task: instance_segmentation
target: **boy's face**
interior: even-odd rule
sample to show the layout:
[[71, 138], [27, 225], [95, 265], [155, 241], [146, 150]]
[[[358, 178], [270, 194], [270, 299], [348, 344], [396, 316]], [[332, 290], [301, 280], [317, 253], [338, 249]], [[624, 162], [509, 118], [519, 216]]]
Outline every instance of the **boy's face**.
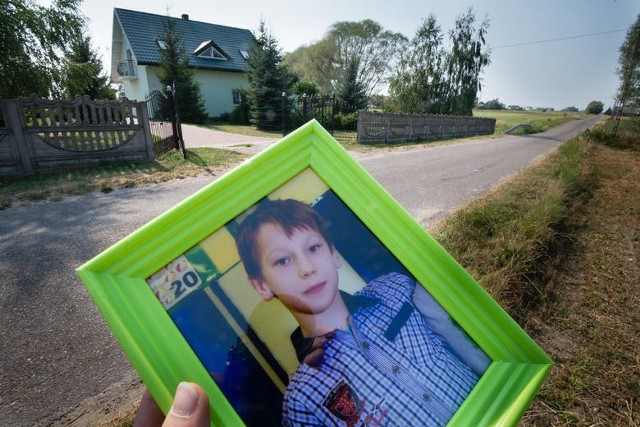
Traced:
[[319, 232], [310, 228], [295, 229], [289, 237], [278, 224], [266, 223], [260, 226], [257, 236], [259, 263], [262, 277], [249, 279], [253, 286], [264, 300], [269, 300], [276, 295], [291, 312], [312, 315], [323, 313], [335, 306], [338, 298], [338, 269], [341, 265], [336, 253]]

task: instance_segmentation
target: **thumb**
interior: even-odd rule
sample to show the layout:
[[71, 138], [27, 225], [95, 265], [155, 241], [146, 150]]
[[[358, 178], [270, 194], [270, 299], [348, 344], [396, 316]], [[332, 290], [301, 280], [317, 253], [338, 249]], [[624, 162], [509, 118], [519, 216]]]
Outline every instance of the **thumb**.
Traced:
[[204, 391], [199, 385], [193, 383], [183, 382], [178, 385], [173, 403], [167, 415], [162, 427], [210, 427], [210, 422], [209, 401], [208, 397]]

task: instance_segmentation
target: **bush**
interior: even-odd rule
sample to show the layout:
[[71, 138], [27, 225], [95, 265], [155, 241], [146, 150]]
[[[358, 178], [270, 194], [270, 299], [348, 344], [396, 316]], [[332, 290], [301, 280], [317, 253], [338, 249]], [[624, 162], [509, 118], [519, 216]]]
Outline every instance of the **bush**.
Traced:
[[355, 130], [357, 127], [358, 116], [358, 112], [344, 113], [341, 112], [335, 115], [335, 128], [338, 130]]
[[230, 115], [229, 121], [233, 124], [244, 125], [248, 125], [250, 122], [250, 107], [247, 102], [242, 102], [240, 105], [236, 106]]

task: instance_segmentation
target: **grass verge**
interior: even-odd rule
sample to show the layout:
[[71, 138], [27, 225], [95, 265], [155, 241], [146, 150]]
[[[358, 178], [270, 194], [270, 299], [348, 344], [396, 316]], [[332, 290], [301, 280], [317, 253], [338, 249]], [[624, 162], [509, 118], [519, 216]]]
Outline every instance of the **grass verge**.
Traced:
[[42, 200], [60, 200], [65, 197], [93, 192], [107, 193], [117, 189], [130, 188], [207, 174], [214, 176], [243, 160], [247, 156], [235, 151], [211, 148], [194, 148], [187, 151], [187, 161], [183, 160], [179, 152], [173, 151], [158, 157], [153, 163], [118, 165], [108, 165], [97, 167], [71, 170], [64, 172], [41, 173], [24, 177], [0, 176], [0, 210]]
[[638, 284], [640, 280], [640, 145], [639, 122], [627, 120], [622, 123], [617, 138], [611, 138], [610, 129], [598, 129], [564, 144], [556, 153], [453, 216], [434, 232], [434, 236], [478, 280], [548, 353], [556, 365], [520, 424], [524, 426], [552, 425], [557, 426], [639, 426], [640, 417], [637, 407], [640, 391], [640, 362], [638, 358], [640, 318]]
[[531, 133], [539, 133], [566, 122], [572, 120], [583, 118], [589, 116], [584, 113], [564, 112], [522, 111], [500, 110], [473, 110], [474, 117], [496, 118], [496, 123], [495, 134], [499, 135], [519, 124], [528, 124], [532, 128], [526, 132]]

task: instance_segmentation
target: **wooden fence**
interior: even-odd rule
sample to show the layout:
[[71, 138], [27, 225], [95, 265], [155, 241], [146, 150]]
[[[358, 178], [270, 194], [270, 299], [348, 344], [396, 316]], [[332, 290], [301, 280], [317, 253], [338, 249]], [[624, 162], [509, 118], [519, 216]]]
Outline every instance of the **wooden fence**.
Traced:
[[494, 134], [496, 120], [488, 118], [479, 118], [463, 116], [403, 114], [398, 114], [367, 112], [360, 112], [358, 117], [357, 136], [358, 142], [371, 144], [380, 143], [452, 138], [477, 135]]
[[64, 168], [96, 165], [105, 163], [128, 162], [149, 162], [154, 160], [154, 152], [145, 103], [126, 100], [120, 101], [91, 101], [88, 96], [77, 96], [73, 101], [45, 100], [34, 95], [28, 98], [21, 98], [14, 100], [0, 100], [1, 115], [0, 120], [0, 174], [14, 174], [21, 175]]

